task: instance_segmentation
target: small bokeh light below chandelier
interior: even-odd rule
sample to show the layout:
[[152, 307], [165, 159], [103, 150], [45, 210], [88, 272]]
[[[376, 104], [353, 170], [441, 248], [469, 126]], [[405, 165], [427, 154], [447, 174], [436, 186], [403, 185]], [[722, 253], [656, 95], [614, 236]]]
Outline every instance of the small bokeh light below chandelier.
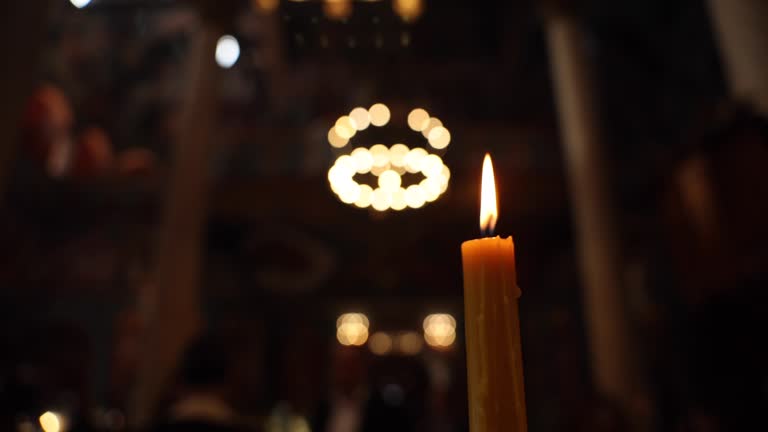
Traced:
[[454, 344], [456, 337], [456, 320], [452, 315], [443, 313], [428, 315], [423, 321], [424, 337], [425, 341], [432, 347], [438, 349], [446, 349], [450, 347]]
[[393, 9], [398, 16], [405, 22], [412, 22], [419, 18], [424, 13], [424, 0], [393, 0]]
[[[377, 211], [415, 209], [437, 200], [448, 189], [451, 172], [439, 155], [429, 152], [433, 150], [443, 150], [450, 144], [451, 134], [439, 119], [430, 116], [425, 110], [418, 108], [411, 111], [407, 119], [410, 129], [426, 138], [429, 146], [412, 148], [400, 142], [392, 145], [376, 144], [370, 147], [353, 147], [349, 143], [358, 132], [365, 130], [370, 126], [379, 127], [387, 126], [391, 118], [390, 110], [386, 105], [379, 103], [367, 109], [360, 107], [354, 109], [347, 115], [339, 117], [327, 135], [328, 141], [333, 148], [349, 151], [338, 157], [328, 171], [328, 179], [331, 189], [342, 202], [361, 208], [372, 208]], [[358, 182], [357, 176], [373, 178], [367, 182]]]
[[342, 21], [347, 19], [351, 16], [353, 9], [352, 0], [323, 0], [323, 11], [327, 18], [338, 21]]
[[365, 344], [368, 339], [369, 333], [370, 322], [367, 316], [361, 313], [353, 312], [351, 313], [345, 313], [339, 316], [336, 323], [337, 329], [337, 339], [340, 344], [346, 346], [361, 346]]

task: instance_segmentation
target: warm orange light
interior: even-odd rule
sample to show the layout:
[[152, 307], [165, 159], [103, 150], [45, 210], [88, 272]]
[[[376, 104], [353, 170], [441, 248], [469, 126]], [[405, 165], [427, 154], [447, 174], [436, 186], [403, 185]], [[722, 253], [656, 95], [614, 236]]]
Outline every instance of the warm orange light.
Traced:
[[481, 198], [480, 221], [480, 226], [481, 232], [490, 234], [494, 231], [498, 216], [496, 189], [492, 163], [490, 155], [486, 154], [484, 159], [482, 173]]

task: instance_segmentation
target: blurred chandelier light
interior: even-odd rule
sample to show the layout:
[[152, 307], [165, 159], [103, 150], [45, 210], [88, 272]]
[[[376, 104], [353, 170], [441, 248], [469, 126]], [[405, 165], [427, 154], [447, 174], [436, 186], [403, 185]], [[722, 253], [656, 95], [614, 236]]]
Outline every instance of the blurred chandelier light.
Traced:
[[393, 8], [395, 12], [403, 21], [408, 22], [414, 21], [420, 17], [424, 10], [424, 0], [393, 0]]
[[323, 9], [324, 13], [329, 19], [342, 21], [350, 17], [352, 13], [352, 0], [323, 0]]
[[345, 346], [361, 346], [365, 344], [368, 339], [370, 322], [366, 315], [359, 313], [346, 313], [339, 316], [337, 320], [337, 339], [339, 343]]
[[254, 7], [259, 10], [266, 12], [272, 12], [276, 10], [279, 6], [280, 0], [252, 0]]
[[[331, 189], [342, 202], [361, 208], [372, 208], [378, 211], [416, 209], [436, 200], [449, 188], [450, 172], [440, 156], [421, 147], [409, 148], [406, 144], [399, 143], [388, 147], [382, 144], [376, 144], [369, 148], [357, 147], [350, 151], [350, 140], [369, 126], [382, 127], [388, 124], [391, 118], [390, 109], [379, 102], [368, 109], [358, 107], [338, 119], [328, 133], [328, 141], [332, 147], [349, 151], [338, 157], [328, 171], [328, 179]], [[450, 144], [451, 134], [438, 118], [432, 117], [423, 109], [417, 108], [409, 113], [407, 121], [411, 130], [421, 133], [427, 139], [428, 149], [443, 150]], [[355, 179], [356, 175], [372, 175], [375, 180], [371, 184], [361, 183]]]
[[449, 314], [431, 314], [426, 317], [423, 322], [424, 338], [428, 345], [438, 349], [450, 347], [454, 342], [456, 338], [456, 320]]

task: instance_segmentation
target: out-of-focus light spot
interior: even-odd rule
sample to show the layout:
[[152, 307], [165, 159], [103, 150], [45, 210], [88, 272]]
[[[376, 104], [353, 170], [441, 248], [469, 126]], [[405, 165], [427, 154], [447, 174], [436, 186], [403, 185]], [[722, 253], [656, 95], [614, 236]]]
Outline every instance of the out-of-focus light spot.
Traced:
[[368, 128], [370, 124], [370, 116], [367, 109], [361, 107], [357, 107], [350, 112], [349, 117], [353, 119], [357, 130], [360, 131], [364, 130]]
[[386, 192], [391, 193], [395, 192], [400, 186], [402, 181], [400, 175], [396, 172], [392, 170], [386, 170], [379, 176], [378, 181], [379, 187]]
[[337, 322], [337, 339], [340, 344], [347, 346], [361, 346], [367, 341], [369, 329], [369, 320], [363, 313], [345, 313], [338, 317]]
[[370, 107], [369, 110], [372, 125], [379, 127], [386, 125], [389, 122], [391, 115], [389, 108], [385, 105], [381, 103], [377, 103]]
[[423, 322], [424, 336], [425, 341], [431, 346], [437, 348], [446, 348], [452, 346], [456, 338], [456, 321], [454, 317], [449, 314], [431, 314], [426, 317]]
[[218, 65], [223, 68], [227, 69], [232, 67], [237, 61], [240, 55], [240, 47], [236, 38], [231, 35], [225, 35], [218, 39], [215, 54], [215, 58]]
[[441, 120], [440, 119], [435, 117], [431, 117], [428, 122], [426, 127], [422, 130], [422, 134], [424, 138], [429, 139], [429, 134], [434, 128], [439, 126], [443, 126], [443, 124]]
[[402, 144], [395, 144], [389, 149], [390, 159], [391, 164], [395, 166], [401, 167], [405, 167], [405, 158], [409, 151], [409, 149], [406, 145]]
[[397, 347], [399, 351], [403, 354], [408, 355], [415, 355], [422, 351], [423, 344], [423, 340], [418, 333], [410, 331], [412, 332], [404, 332], [397, 336]]
[[323, 5], [323, 10], [325, 14], [329, 19], [342, 21], [348, 18], [352, 13], [352, 8], [353, 8], [351, 0], [324, 0]]
[[441, 184], [439, 180], [435, 178], [426, 178], [419, 183], [420, 188], [424, 193], [425, 200], [428, 202], [433, 202], [438, 199], [442, 192], [441, 188]]
[[406, 192], [404, 188], [400, 187], [395, 191], [392, 194], [390, 207], [394, 210], [399, 211], [403, 210], [407, 207], [407, 203], [405, 197], [405, 192]]
[[408, 116], [408, 124], [411, 129], [415, 131], [420, 132], [426, 128], [429, 123], [429, 114], [424, 109], [418, 108], [411, 111]]
[[329, 143], [335, 148], [341, 148], [347, 145], [348, 139], [343, 138], [339, 136], [336, 132], [336, 128], [334, 127], [329, 130], [327, 137]]
[[279, 6], [279, 0], [253, 0], [253, 4], [256, 9], [265, 12], [272, 12], [276, 10]]
[[47, 411], [39, 417], [39, 421], [40, 425], [44, 432], [62, 432], [63, 428], [62, 426], [63, 421], [60, 415], [51, 411]]
[[81, 9], [87, 6], [91, 3], [92, 0], [70, 0], [70, 3], [74, 6], [79, 9]]
[[306, 418], [299, 416], [294, 416], [290, 419], [287, 432], [311, 432], [311, 429], [309, 423]]
[[421, 166], [421, 172], [427, 177], [435, 177], [439, 176], [442, 171], [443, 163], [441, 158], [437, 155], [433, 154], [429, 154], [422, 159]]
[[389, 209], [391, 204], [391, 195], [385, 191], [380, 188], [376, 188], [373, 192], [371, 204], [372, 208], [378, 211], [385, 211]]
[[386, 164], [382, 166], [373, 166], [370, 173], [377, 177], [381, 175], [384, 172], [390, 169], [390, 164]]
[[336, 134], [340, 137], [345, 139], [349, 139], [353, 137], [357, 131], [355, 123], [353, 119], [348, 116], [341, 116], [337, 121], [334, 127]]
[[354, 182], [350, 182], [339, 192], [339, 197], [341, 201], [347, 204], [353, 204], [359, 199], [361, 194], [360, 185]]
[[402, 20], [408, 22], [412, 22], [421, 16], [424, 10], [424, 0], [393, 0], [393, 9]]
[[391, 353], [393, 346], [393, 339], [389, 334], [382, 332], [372, 334], [368, 342], [368, 345], [371, 352], [377, 355], [386, 355]]
[[370, 152], [373, 157], [373, 166], [378, 167], [383, 167], [389, 164], [390, 160], [389, 149], [382, 144], [377, 144], [371, 147]]
[[373, 165], [374, 159], [371, 153], [368, 149], [360, 147], [352, 151], [351, 156], [354, 160], [356, 168], [357, 173], [364, 174], [370, 171]]
[[447, 189], [449, 184], [450, 176], [450, 171], [448, 167], [444, 165], [441, 174], [439, 178], [441, 186], [441, 194], [445, 192]]
[[432, 129], [429, 133], [428, 138], [430, 145], [436, 149], [443, 149], [447, 147], [450, 143], [451, 137], [450, 133], [445, 127], [441, 126], [437, 126]]
[[360, 185], [360, 195], [357, 200], [354, 204], [360, 208], [366, 208], [371, 205], [373, 189], [367, 184], [362, 184], [364, 185]]
[[417, 185], [411, 185], [406, 189], [405, 194], [405, 199], [408, 206], [415, 209], [422, 207], [424, 205], [426, 200], [424, 191]]
[[[362, 208], [371, 207], [378, 211], [394, 210], [399, 211], [409, 207], [416, 209], [422, 207], [425, 203], [437, 200], [448, 187], [450, 173], [439, 155], [430, 153], [426, 148], [419, 147], [411, 149], [405, 144], [399, 143], [388, 147], [383, 144], [376, 144], [369, 148], [359, 147], [338, 158], [328, 172], [328, 178], [331, 190], [338, 196], [341, 201]], [[390, 120], [391, 114], [387, 105], [376, 103], [368, 109], [357, 107], [350, 111], [349, 115], [340, 117], [328, 133], [328, 141], [333, 147], [342, 148], [349, 145], [349, 140], [359, 131], [365, 130], [370, 126], [384, 127]], [[415, 132], [423, 128], [422, 134], [427, 137], [432, 129], [431, 139], [439, 146], [447, 145], [450, 135], [439, 119], [432, 117], [423, 109], [417, 108], [410, 112], [408, 118], [409, 125]], [[367, 185], [358, 182], [355, 174], [370, 174], [375, 179]], [[409, 174], [414, 174], [418, 177], [425, 176], [420, 181]], [[403, 183], [410, 184], [406, 189]]]
[[423, 160], [428, 154], [426, 150], [422, 148], [414, 148], [408, 152], [404, 158], [405, 165], [406, 169], [409, 173], [416, 173], [421, 171], [422, 163]]

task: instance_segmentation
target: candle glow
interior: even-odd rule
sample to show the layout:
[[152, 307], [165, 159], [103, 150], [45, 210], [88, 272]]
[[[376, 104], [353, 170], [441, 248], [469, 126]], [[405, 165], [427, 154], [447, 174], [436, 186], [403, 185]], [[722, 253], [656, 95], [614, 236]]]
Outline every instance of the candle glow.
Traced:
[[484, 159], [482, 171], [481, 197], [480, 220], [480, 228], [482, 233], [491, 235], [494, 231], [498, 217], [497, 199], [495, 181], [492, 163], [490, 155], [486, 154]]

